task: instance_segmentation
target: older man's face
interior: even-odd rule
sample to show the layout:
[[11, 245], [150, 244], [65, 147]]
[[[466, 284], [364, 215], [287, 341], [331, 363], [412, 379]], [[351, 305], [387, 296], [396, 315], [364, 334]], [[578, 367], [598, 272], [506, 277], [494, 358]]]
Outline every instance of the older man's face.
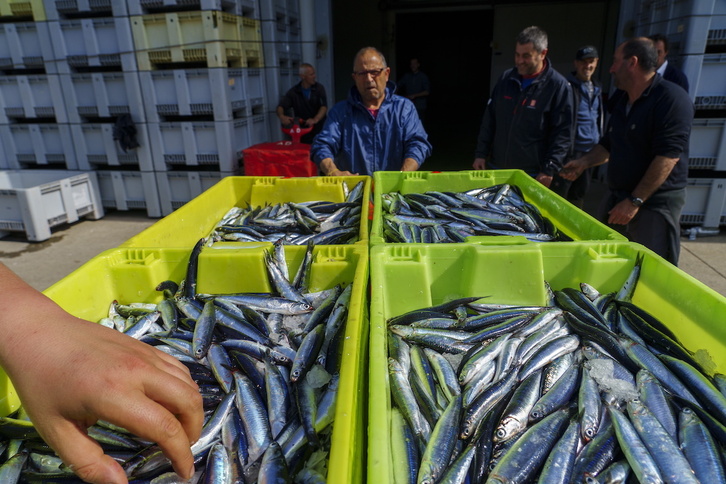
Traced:
[[367, 107], [379, 107], [385, 97], [385, 88], [389, 78], [390, 68], [384, 67], [382, 59], [373, 51], [366, 51], [355, 60], [353, 77], [357, 88], [361, 96], [363, 103]]

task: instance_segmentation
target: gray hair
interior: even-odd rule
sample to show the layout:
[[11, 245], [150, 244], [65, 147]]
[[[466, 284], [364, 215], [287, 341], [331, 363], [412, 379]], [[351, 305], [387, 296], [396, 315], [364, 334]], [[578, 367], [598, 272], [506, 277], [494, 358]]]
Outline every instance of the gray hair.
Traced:
[[299, 75], [301, 76], [305, 74], [306, 69], [310, 68], [314, 70], [314, 66], [312, 64], [308, 63], [301, 63], [299, 67]]
[[548, 40], [547, 33], [542, 29], [536, 26], [530, 26], [521, 31], [517, 36], [516, 39], [517, 44], [523, 45], [528, 43], [532, 43], [535, 50], [540, 53], [548, 48]]
[[378, 49], [374, 47], [369, 46], [363, 48], [358, 51], [354, 58], [353, 71], [355, 71], [355, 63], [359, 57], [363, 56], [366, 52], [371, 51], [375, 53], [381, 60], [384, 68], [386, 68], [387, 64], [386, 60], [384, 56]]
[[654, 72], [657, 67], [657, 51], [654, 43], [651, 39], [644, 37], [630, 39], [623, 43], [623, 47], [622, 51], [623, 55], [623, 59], [628, 59], [634, 56], [638, 58], [638, 65], [645, 73]]

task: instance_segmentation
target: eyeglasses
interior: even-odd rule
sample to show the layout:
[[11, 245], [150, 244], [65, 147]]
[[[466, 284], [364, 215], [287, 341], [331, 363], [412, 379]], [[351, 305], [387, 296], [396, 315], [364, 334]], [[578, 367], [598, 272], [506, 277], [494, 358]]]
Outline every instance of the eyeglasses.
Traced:
[[381, 75], [381, 73], [387, 68], [382, 68], [378, 69], [375, 69], [355, 72], [353, 73], [356, 77], [363, 78], [367, 77], [369, 75], [374, 79]]

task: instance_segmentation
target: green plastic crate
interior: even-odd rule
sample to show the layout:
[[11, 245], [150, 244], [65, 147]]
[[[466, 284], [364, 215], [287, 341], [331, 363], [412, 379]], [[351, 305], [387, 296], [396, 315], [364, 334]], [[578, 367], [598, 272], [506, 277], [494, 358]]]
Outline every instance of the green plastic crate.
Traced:
[[[361, 483], [363, 474], [365, 442], [364, 412], [366, 399], [368, 323], [367, 289], [368, 277], [368, 247], [351, 245], [315, 247], [309, 287], [311, 292], [330, 288], [340, 283], [353, 285], [346, 330], [328, 474], [328, 483]], [[168, 279], [180, 282], [185, 276], [190, 250], [180, 249], [116, 248], [104, 252], [46, 290], [45, 294], [74, 316], [96, 322], [107, 314], [110, 303], [116, 299], [122, 304], [134, 302], [160, 302], [162, 293], [155, 291], [156, 284]], [[271, 248], [271, 243], [243, 249], [205, 250], [199, 256], [198, 293], [271, 292], [262, 252]], [[289, 246], [284, 249], [290, 271], [296, 271], [304, 257], [306, 247]], [[5, 402], [0, 401], [0, 414], [6, 415], [19, 407], [18, 397], [6, 398]], [[0, 384], [3, 395], [14, 395], [14, 389], [3, 373]]]
[[[386, 243], [383, 234], [383, 214], [381, 200], [382, 193], [399, 192], [403, 194], [431, 191], [440, 191], [461, 192], [476, 188], [484, 188], [505, 183], [515, 185], [521, 189], [526, 201], [532, 204], [562, 232], [575, 241], [595, 240], [626, 241], [625, 237], [576, 207], [538, 182], [521, 170], [493, 170], [489, 171], [431, 172], [422, 171], [410, 172], [374, 172], [374, 209], [370, 237], [371, 246]], [[468, 238], [467, 242], [499, 244], [515, 244], [530, 243], [525, 237], [515, 236], [478, 236]]]
[[603, 293], [617, 291], [630, 274], [638, 255], [644, 255], [641, 274], [632, 301], [664, 322], [690, 350], [707, 350], [719, 372], [726, 372], [726, 299], [722, 296], [640, 245], [628, 242], [554, 242], [516, 246], [464, 244], [386, 244], [370, 248], [371, 280], [369, 418], [367, 479], [370, 484], [393, 483], [389, 436], [391, 408], [387, 364], [386, 319], [412, 310], [467, 296], [490, 296], [485, 302], [540, 305], [546, 303], [545, 280], [556, 290], [568, 287], [579, 288], [579, 282], [587, 282]]
[[[364, 189], [358, 240], [354, 245], [367, 246], [369, 233], [369, 204], [371, 189], [371, 178], [366, 176], [340, 177], [315, 177], [299, 178], [230, 176], [223, 179], [172, 213], [123, 243], [120, 247], [137, 247], [192, 248], [200, 238], [209, 235], [215, 226], [231, 207], [261, 206], [289, 202], [322, 201], [341, 202], [345, 200], [343, 181], [351, 189], [359, 182], [364, 181]], [[235, 242], [239, 247], [249, 243]]]

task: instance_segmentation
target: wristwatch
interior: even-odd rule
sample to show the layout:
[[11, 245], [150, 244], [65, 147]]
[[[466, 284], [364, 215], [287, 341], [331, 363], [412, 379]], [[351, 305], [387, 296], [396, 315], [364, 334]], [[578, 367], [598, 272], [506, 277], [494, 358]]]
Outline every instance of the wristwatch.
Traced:
[[637, 207], [641, 207], [644, 203], [644, 200], [641, 198], [630, 195], [630, 200], [633, 206]]

